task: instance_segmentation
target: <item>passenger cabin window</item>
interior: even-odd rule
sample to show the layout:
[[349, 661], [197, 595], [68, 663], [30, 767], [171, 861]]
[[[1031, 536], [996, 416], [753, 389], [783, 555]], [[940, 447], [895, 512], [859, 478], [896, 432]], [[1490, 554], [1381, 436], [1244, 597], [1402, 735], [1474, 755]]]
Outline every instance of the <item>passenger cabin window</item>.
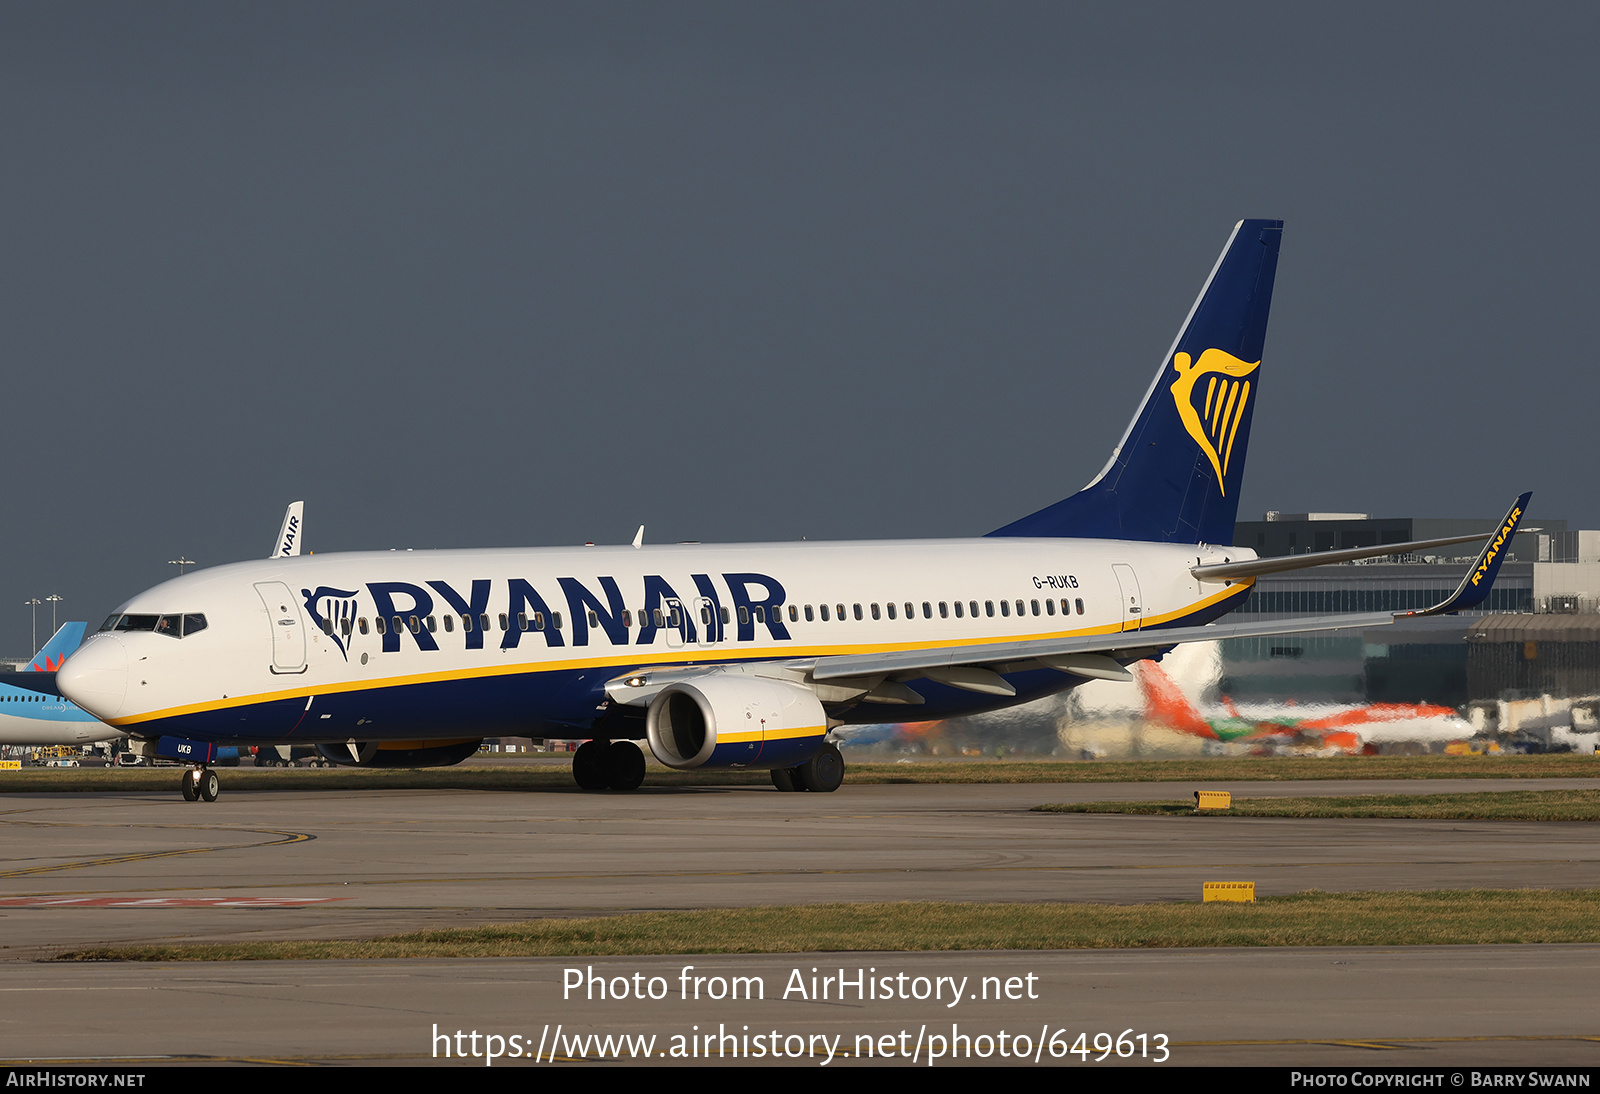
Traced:
[[1010, 617], [1010, 605], [1008, 601], [1000, 601], [1001, 616], [1006, 617]]
[[1080, 598], [1075, 598], [1076, 611], [1078, 615], [1084, 615], [1084, 601]]
[[963, 618], [964, 616], [964, 607], [963, 603], [958, 601], [954, 605], [956, 619]]
[[821, 621], [829, 621], [830, 617], [828, 605], [823, 604], [819, 606]]
[[806, 621], [809, 622], [814, 621], [813, 605], [808, 604], [804, 606], [804, 616]]
[[365, 635], [369, 633], [369, 627], [368, 620], [364, 617], [360, 617], [357, 622], [358, 630], [361, 635]]
[[798, 609], [796, 605], [790, 604], [788, 607], [789, 622], [798, 622]]
[[947, 602], [939, 602], [939, 610], [940, 618], [948, 618], [948, 611]]
[[989, 617], [993, 617], [995, 613], [994, 602], [992, 601], [985, 601], [985, 614]]

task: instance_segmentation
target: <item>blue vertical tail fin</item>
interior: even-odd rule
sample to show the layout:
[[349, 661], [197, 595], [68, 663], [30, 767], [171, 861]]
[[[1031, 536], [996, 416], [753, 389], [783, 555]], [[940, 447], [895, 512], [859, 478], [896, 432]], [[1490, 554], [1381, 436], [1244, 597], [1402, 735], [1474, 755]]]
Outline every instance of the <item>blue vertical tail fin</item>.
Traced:
[[86, 626], [86, 622], [68, 622], [61, 625], [57, 631], [29, 663], [27, 671], [53, 672], [58, 669], [65, 658], [82, 644]]
[[1232, 541], [1252, 417], [1259, 390], [1262, 352], [1282, 232], [1282, 220], [1244, 220], [1237, 224], [1128, 429], [1101, 473], [1080, 492], [989, 534], [994, 536], [1102, 538], [1168, 542], [1228, 544]]

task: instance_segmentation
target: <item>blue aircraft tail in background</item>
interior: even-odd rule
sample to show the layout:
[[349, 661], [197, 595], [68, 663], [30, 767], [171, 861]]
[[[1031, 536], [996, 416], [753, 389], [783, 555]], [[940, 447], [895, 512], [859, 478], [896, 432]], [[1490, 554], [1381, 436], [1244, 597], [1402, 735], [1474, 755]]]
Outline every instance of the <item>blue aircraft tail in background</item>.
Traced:
[[86, 627], [86, 622], [68, 622], [63, 624], [32, 660], [28, 666], [28, 671], [54, 672], [59, 669], [65, 658], [82, 644]]

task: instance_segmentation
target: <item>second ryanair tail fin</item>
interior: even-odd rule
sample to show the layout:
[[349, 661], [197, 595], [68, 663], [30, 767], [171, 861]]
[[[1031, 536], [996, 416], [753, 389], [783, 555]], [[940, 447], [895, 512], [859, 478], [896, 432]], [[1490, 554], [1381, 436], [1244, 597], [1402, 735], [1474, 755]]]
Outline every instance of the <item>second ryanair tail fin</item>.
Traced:
[[1080, 492], [989, 534], [996, 536], [1104, 538], [1187, 543], [1231, 544], [1253, 412], [1259, 388], [1262, 352], [1282, 232], [1282, 220], [1244, 220], [1237, 224], [1128, 429], [1102, 472]]

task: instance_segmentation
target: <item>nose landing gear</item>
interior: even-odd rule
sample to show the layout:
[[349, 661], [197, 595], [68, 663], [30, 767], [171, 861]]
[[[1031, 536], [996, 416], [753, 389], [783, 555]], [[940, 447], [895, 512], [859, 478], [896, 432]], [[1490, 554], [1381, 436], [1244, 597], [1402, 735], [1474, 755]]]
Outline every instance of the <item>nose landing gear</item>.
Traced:
[[185, 801], [202, 800], [208, 802], [216, 802], [220, 792], [220, 782], [215, 772], [207, 767], [191, 767], [183, 773], [181, 784], [181, 792]]

